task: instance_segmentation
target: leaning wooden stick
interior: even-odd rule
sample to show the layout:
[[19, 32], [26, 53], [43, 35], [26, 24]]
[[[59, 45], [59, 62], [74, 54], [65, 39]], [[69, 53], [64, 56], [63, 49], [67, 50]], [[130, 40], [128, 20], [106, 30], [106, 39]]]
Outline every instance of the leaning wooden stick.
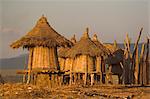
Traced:
[[135, 55], [136, 57], [135, 53], [136, 55], [136, 50], [138, 46], [139, 40], [140, 40], [143, 29], [144, 28], [141, 28], [138, 38], [135, 44], [132, 56], [131, 63], [131, 76], [130, 74], [131, 78], [131, 83], [134, 84], [135, 83], [134, 79], [135, 81], [134, 71], [135, 73]]
[[138, 76], [139, 80], [138, 83], [142, 85], [143, 85], [143, 67], [144, 63], [143, 65], [144, 54], [145, 48], [145, 44], [143, 42], [142, 47], [140, 57], [139, 70], [140, 74], [139, 72], [139, 78]]
[[130, 56], [131, 59], [132, 55], [130, 49], [130, 40], [128, 34], [126, 36], [126, 41], [128, 52]]
[[138, 54], [138, 47], [136, 48], [135, 61], [135, 65], [134, 69], [135, 67], [134, 71], [135, 83], [136, 84], [138, 84], [138, 80], [139, 68], [139, 61], [138, 57], [139, 59]]
[[132, 58], [135, 56], [136, 50], [138, 46], [139, 40], [140, 40], [143, 29], [144, 28], [141, 28], [138, 38], [135, 44], [132, 56]]
[[149, 38], [147, 36], [147, 43], [146, 50], [147, 48], [145, 63], [146, 61], [146, 84], [150, 83], [149, 82], [149, 71], [150, 73], [149, 68], [150, 68], [149, 65], [150, 65], [149, 60]]

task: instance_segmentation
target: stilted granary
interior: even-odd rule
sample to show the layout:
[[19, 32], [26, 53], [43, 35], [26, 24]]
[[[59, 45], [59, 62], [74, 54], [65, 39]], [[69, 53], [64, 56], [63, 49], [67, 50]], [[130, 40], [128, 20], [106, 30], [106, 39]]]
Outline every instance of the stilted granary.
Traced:
[[71, 42], [56, 32], [49, 24], [46, 17], [44, 16], [42, 16], [37, 22], [37, 23], [33, 29], [20, 39], [13, 43], [11, 45], [12, 48], [18, 48], [20, 47], [27, 48], [29, 51], [28, 69], [23, 71], [21, 71], [18, 73], [28, 74], [27, 79], [26, 81], [24, 76], [24, 81], [25, 81], [28, 83], [32, 82], [33, 83], [39, 85], [47, 85], [51, 86], [60, 85], [61, 81], [61, 77], [60, 74], [64, 72], [59, 71], [61, 70], [60, 69], [58, 61], [57, 51], [57, 47], [62, 46], [71, 46], [72, 44]]
[[84, 84], [89, 84], [93, 85], [95, 80], [94, 77], [95, 79], [96, 69], [96, 58], [99, 56], [104, 55], [108, 55], [101, 50], [100, 49], [90, 38], [88, 33], [88, 31], [89, 33], [88, 28], [87, 29], [81, 38], [80, 41], [78, 41], [69, 51], [68, 49], [67, 56], [68, 57], [72, 59], [72, 65], [70, 67], [70, 84], [75, 83], [80, 81], [82, 82], [83, 80]]

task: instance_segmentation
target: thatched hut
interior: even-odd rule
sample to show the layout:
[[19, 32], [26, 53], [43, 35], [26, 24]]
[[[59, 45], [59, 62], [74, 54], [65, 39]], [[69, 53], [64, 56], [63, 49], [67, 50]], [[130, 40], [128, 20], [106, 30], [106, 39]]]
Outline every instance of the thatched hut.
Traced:
[[92, 41], [98, 46], [101, 52], [100, 56], [96, 56], [96, 74], [97, 78], [96, 76], [98, 82], [99, 80], [102, 84], [102, 81], [104, 84], [105, 80], [104, 82], [105, 68], [104, 57], [110, 55], [111, 54], [110, 50], [107, 49], [98, 39], [97, 35], [95, 34], [94, 33]]
[[[53, 81], [59, 76], [52, 74], [58, 74], [60, 73], [58, 61], [57, 51], [57, 47], [62, 46], [71, 46], [72, 44], [71, 42], [56, 32], [49, 24], [46, 17], [44, 16], [42, 16], [37, 22], [37, 23], [33, 29], [20, 39], [11, 44], [12, 49], [13, 48], [17, 48], [21, 47], [26, 48], [29, 50], [28, 70], [25, 72], [28, 73], [28, 79], [27, 83], [29, 83], [31, 80], [31, 74], [32, 72], [33, 76], [32, 80], [36, 81], [37, 84], [39, 80], [39, 84], [43, 82], [47, 80], [48, 81], [44, 83], [46, 84], [47, 86], [50, 78], [52, 82]], [[35, 76], [34, 75], [34, 74], [40, 74]], [[42, 82], [41, 82], [42, 78], [43, 80]], [[45, 78], [46, 80], [44, 80]]]
[[100, 54], [104, 53], [102, 52], [101, 51], [97, 45], [90, 39], [88, 32], [88, 28], [87, 28], [80, 40], [80, 41], [77, 42], [67, 53], [67, 57], [71, 58], [72, 60], [72, 66], [70, 66], [70, 83], [75, 82], [78, 80], [84, 80], [84, 84], [88, 84], [87, 83], [89, 80], [92, 86], [94, 82], [94, 75], [96, 72], [96, 62], [95, 64], [96, 56], [102, 55]]

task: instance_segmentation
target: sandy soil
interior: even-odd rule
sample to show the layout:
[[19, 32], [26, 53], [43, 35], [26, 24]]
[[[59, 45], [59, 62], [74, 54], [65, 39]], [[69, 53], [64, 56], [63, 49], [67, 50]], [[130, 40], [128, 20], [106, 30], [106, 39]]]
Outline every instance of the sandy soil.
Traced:
[[35, 99], [77, 99], [75, 98], [82, 99], [87, 99], [91, 98], [98, 99], [106, 99], [104, 98], [111, 99], [146, 99], [150, 99], [150, 88], [149, 86], [145, 87], [137, 86], [126, 86], [116, 85], [118, 86], [112, 85], [102, 85], [86, 86], [76, 85], [68, 86], [64, 86], [56, 88], [40, 87], [32, 85], [23, 84], [19, 83], [13, 84], [8, 83], [4, 84], [1, 84], [0, 87], [0, 98], [15, 99]]

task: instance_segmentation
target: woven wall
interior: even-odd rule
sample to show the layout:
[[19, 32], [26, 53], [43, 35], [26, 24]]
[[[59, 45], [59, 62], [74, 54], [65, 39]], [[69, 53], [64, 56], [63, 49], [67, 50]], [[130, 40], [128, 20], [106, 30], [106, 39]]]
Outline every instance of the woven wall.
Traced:
[[58, 61], [57, 57], [56, 48], [51, 48], [45, 47], [39, 46], [41, 47], [36, 47], [32, 49], [34, 50], [30, 51], [29, 55], [29, 59], [28, 66], [30, 66], [31, 64], [32, 69], [40, 68], [44, 69], [49, 68], [56, 69], [58, 65]]
[[95, 69], [95, 64], [94, 60], [95, 62], [94, 58], [86, 55], [80, 55], [76, 57], [73, 63], [73, 72], [78, 72], [85, 73], [86, 71], [89, 72], [89, 73], [94, 71]]

